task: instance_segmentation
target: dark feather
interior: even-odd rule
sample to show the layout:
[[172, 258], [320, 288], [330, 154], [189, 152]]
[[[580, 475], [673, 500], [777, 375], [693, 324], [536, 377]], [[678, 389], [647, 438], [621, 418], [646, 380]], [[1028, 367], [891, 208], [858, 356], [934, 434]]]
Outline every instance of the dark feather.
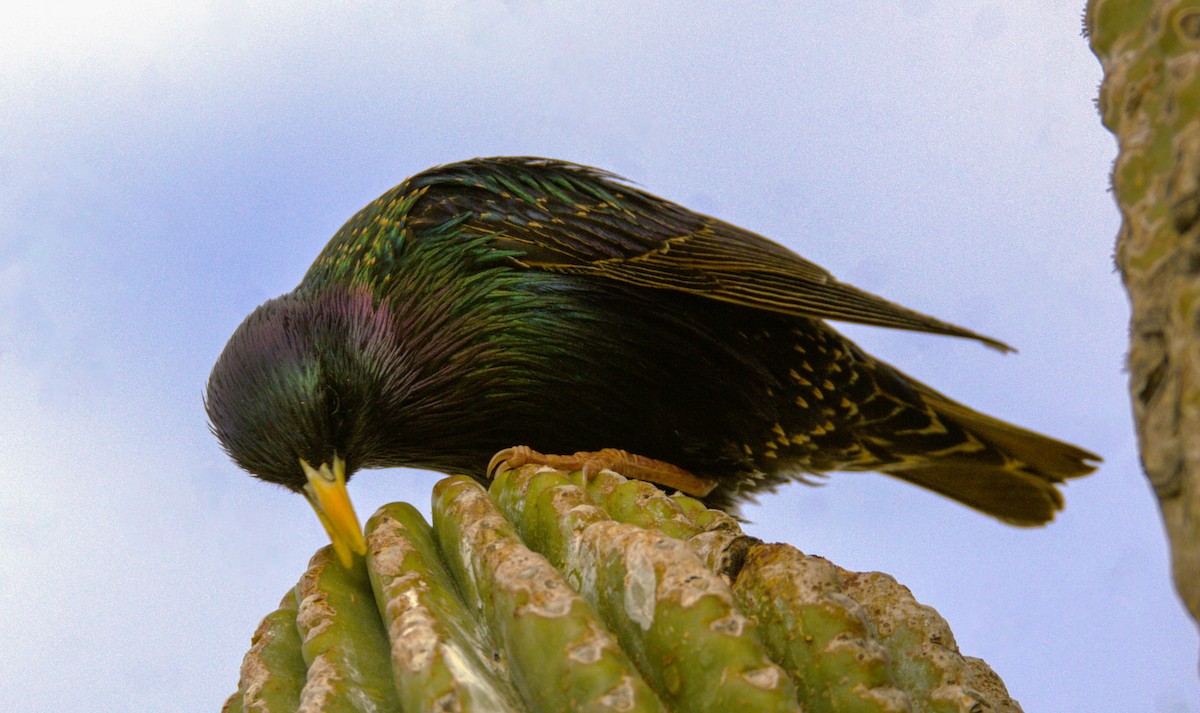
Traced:
[[748, 307], [813, 318], [834, 320], [975, 339], [1001, 351], [1013, 351], [1005, 343], [914, 311], [837, 281], [828, 271], [762, 236], [671, 203], [622, 182], [611, 174], [564, 162], [518, 158], [469, 161], [415, 177], [412, 184], [427, 189], [419, 216], [435, 223], [466, 215], [462, 230], [494, 235], [494, 246], [519, 253], [519, 264], [533, 270], [600, 277], [656, 289], [676, 290]]
[[350, 474], [357, 467], [413, 466], [480, 477], [494, 452], [519, 444], [552, 454], [616, 447], [673, 464], [718, 483], [706, 501], [724, 508], [792, 479], [833, 470], [878, 471], [915, 483], [1015, 524], [1045, 523], [1063, 504], [1057, 484], [1092, 471], [1097, 457], [1082, 449], [976, 412], [863, 352], [822, 320], [837, 320], [971, 338], [1005, 351], [1005, 344], [894, 304], [834, 279], [827, 271], [761, 236], [648, 194], [601, 170], [540, 158], [492, 158], [441, 166], [411, 177], [368, 205], [339, 229], [293, 292], [263, 305], [238, 328], [212, 372], [205, 402], [215, 432], [236, 462], [259, 477], [302, 491], [306, 480], [298, 459], [317, 464], [342, 457]]

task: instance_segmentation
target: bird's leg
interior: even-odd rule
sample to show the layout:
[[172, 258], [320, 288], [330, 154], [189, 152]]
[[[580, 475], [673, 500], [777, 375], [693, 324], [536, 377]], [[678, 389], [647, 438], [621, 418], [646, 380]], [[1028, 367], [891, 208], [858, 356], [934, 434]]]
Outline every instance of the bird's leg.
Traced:
[[585, 483], [590, 476], [603, 470], [610, 470], [631, 479], [643, 480], [673, 489], [693, 497], [705, 497], [717, 486], [717, 480], [701, 478], [688, 471], [666, 462], [612, 448], [606, 448], [599, 451], [583, 451], [568, 455], [550, 455], [539, 453], [526, 446], [516, 446], [498, 452], [490, 461], [487, 472], [490, 478], [501, 468], [517, 468], [527, 464], [544, 465], [563, 471], [582, 471]]

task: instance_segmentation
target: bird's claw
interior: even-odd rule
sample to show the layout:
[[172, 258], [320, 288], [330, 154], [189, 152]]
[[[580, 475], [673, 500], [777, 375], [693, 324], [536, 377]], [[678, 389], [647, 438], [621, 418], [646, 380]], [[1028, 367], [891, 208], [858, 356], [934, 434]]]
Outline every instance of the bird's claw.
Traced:
[[531, 455], [537, 457], [545, 457], [526, 446], [514, 446], [497, 452], [490, 460], [486, 471], [488, 479], [493, 479], [502, 470], [515, 469], [527, 464]]
[[580, 470], [583, 464], [577, 457], [588, 454], [582, 452], [570, 456], [548, 455], [538, 452], [527, 446], [520, 445], [504, 449], [496, 453], [489, 462], [487, 469], [487, 477], [492, 480], [502, 470], [516, 469], [528, 464], [549, 466], [561, 470], [569, 471]]
[[670, 488], [694, 497], [705, 497], [718, 485], [716, 480], [699, 477], [688, 471], [666, 462], [612, 448], [608, 448], [597, 451], [580, 451], [568, 456], [542, 454], [526, 446], [515, 446], [496, 453], [488, 464], [487, 477], [492, 478], [502, 469], [512, 469], [531, 464], [548, 466], [563, 471], [582, 471], [585, 484], [594, 475], [604, 470], [610, 470], [631, 479], [643, 480]]

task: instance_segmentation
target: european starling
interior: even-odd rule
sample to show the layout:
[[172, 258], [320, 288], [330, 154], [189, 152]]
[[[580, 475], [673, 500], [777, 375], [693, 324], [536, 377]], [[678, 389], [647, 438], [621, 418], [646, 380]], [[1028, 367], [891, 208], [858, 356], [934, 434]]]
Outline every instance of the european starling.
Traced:
[[[602, 170], [549, 159], [507, 157], [472, 160], [425, 170], [391, 189], [351, 218], [329, 242], [295, 290], [260, 306], [234, 331], [207, 384], [206, 407], [213, 431], [236, 464], [258, 477], [307, 495], [345, 560], [365, 547], [344, 483], [359, 468], [406, 466], [484, 478], [491, 456], [517, 443], [551, 454], [616, 448], [683, 469], [683, 481], [665, 476], [660, 482], [704, 495], [710, 505], [724, 507], [786, 481], [828, 471], [880, 471], [937, 492], [1014, 525], [1042, 525], [1064, 504], [1056, 484], [1093, 471], [1094, 454], [974, 411], [867, 354], [824, 322], [842, 321], [970, 338], [1006, 352], [1010, 348], [995, 340], [904, 308], [839, 281], [824, 269], [759, 235], [649, 194]], [[527, 459], [528, 448], [505, 453]]]

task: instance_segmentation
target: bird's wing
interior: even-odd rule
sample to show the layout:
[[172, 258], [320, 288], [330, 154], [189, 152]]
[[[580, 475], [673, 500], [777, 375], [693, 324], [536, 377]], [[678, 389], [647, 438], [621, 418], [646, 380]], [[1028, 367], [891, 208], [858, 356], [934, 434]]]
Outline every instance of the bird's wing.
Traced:
[[1001, 342], [914, 311], [836, 280], [828, 271], [764, 237], [712, 217], [702, 215], [618, 181], [616, 177], [599, 170], [547, 159], [478, 159], [437, 169], [409, 180], [412, 187], [426, 191], [415, 211], [428, 220], [454, 220], [463, 231], [493, 234], [496, 248], [512, 251], [518, 264], [529, 269], [569, 274], [587, 274], [651, 288], [676, 290], [749, 307], [803, 316], [971, 338], [1004, 352], [1012, 349]]

